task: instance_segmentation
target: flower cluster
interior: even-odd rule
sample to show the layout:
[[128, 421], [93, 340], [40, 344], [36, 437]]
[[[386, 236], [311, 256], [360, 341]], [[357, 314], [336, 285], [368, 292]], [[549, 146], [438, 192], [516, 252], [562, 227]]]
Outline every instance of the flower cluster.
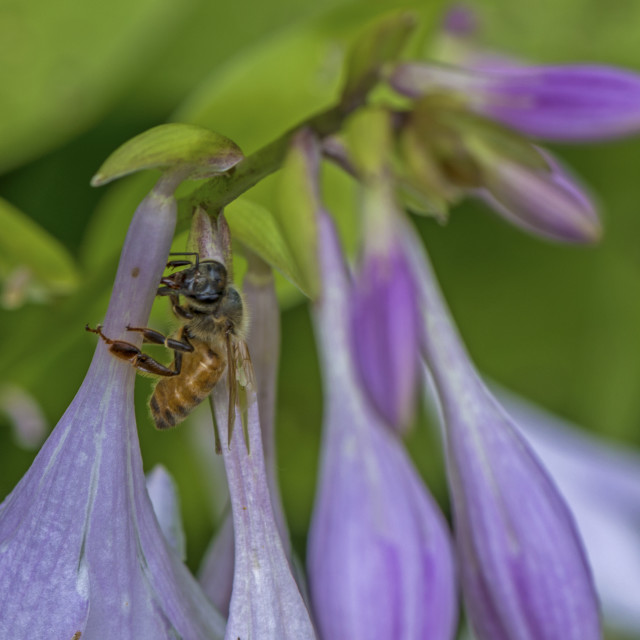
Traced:
[[[593, 563], [598, 589], [605, 589], [608, 576], [591, 541], [586, 490], [573, 480], [599, 456], [590, 444], [577, 462], [545, 431], [517, 403], [505, 408], [478, 374], [452, 321], [421, 241], [405, 212], [445, 217], [461, 197], [477, 197], [521, 228], [560, 242], [594, 242], [602, 229], [589, 191], [555, 158], [528, 138], [590, 140], [627, 134], [640, 129], [640, 78], [633, 73], [599, 66], [534, 67], [477, 53], [457, 67], [425, 62], [395, 62], [396, 45], [412, 27], [404, 15], [373, 29], [354, 50], [340, 107], [340, 128], [311, 121], [283, 139], [283, 152], [269, 151], [296, 180], [296, 216], [275, 220], [258, 207], [234, 210], [232, 217], [198, 207], [191, 220], [195, 280], [202, 276], [198, 265], [216, 263], [232, 277], [230, 229], [247, 245], [248, 268], [243, 299], [253, 318], [247, 337], [224, 315], [220, 291], [198, 294], [163, 274], [175, 228], [178, 205], [174, 191], [184, 179], [207, 177], [217, 190], [270, 172], [224, 137], [182, 124], [157, 128], [126, 145], [107, 161], [96, 178], [98, 184], [142, 168], [163, 168], [164, 174], [133, 216], [95, 355], [83, 385], [22, 480], [0, 506], [0, 638], [247, 640], [453, 640], [457, 635], [459, 590], [470, 628], [477, 640], [597, 640], [603, 636], [598, 596], [587, 558]], [[227, 478], [230, 512], [207, 553], [198, 583], [184, 565], [185, 545], [175, 487], [163, 467], [144, 478], [133, 407], [134, 365], [149, 371], [139, 328], [145, 327], [159, 283], [186, 327], [176, 349], [192, 356], [202, 344], [225, 369], [210, 395], [215, 429]], [[308, 542], [305, 575], [290, 543], [276, 475], [274, 428], [280, 329], [272, 266], [278, 268], [309, 294], [322, 375], [324, 398], [321, 468]], [[453, 521], [451, 527], [414, 467], [402, 441], [421, 393], [439, 410]], [[352, 267], [321, 195], [320, 154], [357, 178], [361, 213], [360, 249]], [[589, 484], [602, 507], [623, 515], [639, 506], [638, 493], [610, 464]], [[366, 93], [380, 81], [404, 97], [406, 108], [365, 104]], [[639, 622], [624, 599], [601, 590], [605, 614], [620, 614], [627, 628]], [[447, 27], [465, 36], [475, 27], [468, 14], [451, 14]], [[203, 336], [206, 321], [221, 327], [226, 352]], [[630, 475], [638, 476], [638, 462], [626, 460]], [[627, 541], [630, 532], [620, 526], [614, 533]], [[181, 296], [194, 300], [193, 307], [180, 307]], [[616, 505], [607, 503], [610, 492], [619, 495]], [[526, 426], [522, 433], [509, 412]]]

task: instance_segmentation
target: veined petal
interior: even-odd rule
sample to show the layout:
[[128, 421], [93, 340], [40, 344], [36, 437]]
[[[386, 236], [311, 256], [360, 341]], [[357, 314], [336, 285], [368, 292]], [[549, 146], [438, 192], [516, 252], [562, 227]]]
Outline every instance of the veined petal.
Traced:
[[329, 640], [451, 639], [455, 624], [455, 593], [453, 561], [445, 522], [412, 466], [403, 448], [368, 405], [354, 370], [348, 334], [349, 283], [335, 233], [327, 215], [322, 213], [319, 220], [323, 288], [315, 313], [326, 396], [325, 430], [321, 476], [309, 539], [308, 562], [312, 601], [322, 638]]
[[166, 541], [179, 558], [184, 561], [186, 557], [186, 542], [180, 510], [180, 504], [176, 485], [172, 477], [162, 465], [157, 465], [146, 475], [146, 486], [157, 519]]
[[357, 368], [370, 401], [387, 424], [402, 431], [410, 424], [414, 415], [419, 366], [418, 346], [419, 340], [419, 317], [416, 305], [416, 288], [411, 271], [399, 247], [392, 244], [385, 253], [373, 252], [365, 254], [352, 288], [351, 314], [353, 349]]
[[[224, 623], [163, 537], [145, 487], [135, 421], [133, 401], [134, 369], [110, 355], [104, 344], [100, 343], [80, 390], [25, 475], [0, 508], [0, 638], [72, 638], [78, 631], [89, 640], [105, 638], [209, 639], [222, 637]], [[136, 210], [124, 247], [104, 328], [106, 335], [124, 337], [126, 324], [145, 325], [174, 232], [176, 208], [172, 185], [163, 179]]]
[[640, 454], [588, 435], [572, 425], [513, 395], [502, 392], [500, 397], [509, 413], [516, 419], [527, 440], [541, 458], [568, 503], [575, 518], [593, 570], [597, 590], [603, 606], [603, 615], [607, 625], [631, 635], [640, 634], [640, 612], [637, 595], [640, 591], [640, 533], [637, 524], [640, 513]]
[[454, 328], [425, 255], [415, 237], [407, 233], [407, 247], [415, 262], [416, 276], [420, 280], [424, 322], [424, 353], [435, 382], [445, 424], [449, 480], [453, 503], [458, 557], [467, 612], [479, 640], [599, 640], [601, 636], [598, 605], [589, 568], [572, 516], [549, 476], [501, 407], [489, 392], [475, 371]]
[[528, 66], [517, 62], [479, 56], [476, 60], [472, 57], [465, 61], [465, 69], [428, 64], [412, 63], [401, 65], [394, 71], [390, 81], [397, 91], [413, 97], [432, 91], [446, 89], [464, 92], [469, 105], [472, 109], [527, 135], [548, 140], [563, 141], [589, 141], [631, 135], [640, 131], [640, 74], [627, 70], [601, 65]]
[[549, 172], [526, 167], [498, 157], [485, 166], [485, 188], [474, 192], [494, 210], [511, 222], [535, 234], [557, 241], [575, 243], [587, 243], [597, 241], [601, 234], [601, 225], [593, 200], [586, 190], [549, 152], [539, 149], [551, 167]]
[[[230, 492], [235, 542], [235, 566], [232, 592], [225, 640], [315, 640], [315, 633], [307, 610], [289, 565], [273, 514], [264, 464], [258, 409], [255, 391], [248, 391], [247, 430], [249, 441], [245, 443], [241, 418], [237, 415], [232, 443], [228, 442], [226, 429], [221, 429], [222, 449]], [[219, 425], [227, 425], [228, 394], [224, 378], [214, 389], [213, 394], [216, 418]]]
[[[246, 304], [251, 311], [252, 320], [249, 335], [250, 352], [255, 371], [260, 422], [265, 461], [265, 468], [271, 499], [271, 503], [285, 553], [291, 559], [289, 534], [283, 510], [277, 478], [275, 442], [275, 408], [277, 375], [280, 346], [280, 318], [272, 271], [257, 255], [249, 255], [249, 269], [245, 277], [243, 291]], [[199, 574], [199, 580], [205, 592], [221, 612], [228, 613], [232, 589], [234, 570], [234, 541], [232, 515], [228, 513], [208, 549]]]

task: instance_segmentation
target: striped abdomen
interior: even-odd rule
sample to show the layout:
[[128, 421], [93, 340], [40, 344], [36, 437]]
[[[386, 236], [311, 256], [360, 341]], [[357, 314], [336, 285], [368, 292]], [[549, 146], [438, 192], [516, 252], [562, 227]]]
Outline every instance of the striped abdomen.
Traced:
[[180, 422], [201, 402], [208, 396], [223, 373], [226, 363], [224, 356], [213, 349], [206, 343], [192, 339], [193, 352], [183, 354], [180, 374], [173, 377], [162, 378], [158, 381], [150, 400], [150, 407], [152, 415], [158, 429], [165, 429], [174, 426]]

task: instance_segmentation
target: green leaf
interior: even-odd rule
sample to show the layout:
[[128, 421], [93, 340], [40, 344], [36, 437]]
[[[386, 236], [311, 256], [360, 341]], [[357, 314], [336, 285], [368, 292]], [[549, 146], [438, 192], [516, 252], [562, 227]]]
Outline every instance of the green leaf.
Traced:
[[237, 145], [228, 138], [210, 130], [199, 126], [188, 124], [171, 123], [158, 126], [141, 133], [123, 144], [107, 158], [91, 181], [92, 186], [100, 186], [125, 175], [144, 169], [184, 167], [191, 179], [205, 178], [228, 170], [243, 159], [243, 154]]
[[234, 238], [239, 240], [284, 276], [291, 282], [309, 295], [305, 288], [304, 276], [300, 271], [294, 260], [277, 221], [268, 209], [245, 198], [239, 198], [226, 207], [224, 213]]
[[187, 17], [194, 0], [182, 2], [167, 2], [163, 0], [110, 0], [106, 2], [99, 0], [52, 2], [48, 0], [0, 2], [0, 172], [15, 167], [62, 143], [74, 135], [85, 130], [103, 115], [116, 99], [140, 77], [164, 48], [167, 40], [181, 25], [183, 16]]
[[320, 280], [317, 251], [317, 216], [320, 206], [318, 188], [319, 151], [317, 147], [317, 142], [310, 132], [304, 130], [295, 135], [279, 176], [278, 206], [275, 212], [287, 244], [300, 275], [302, 284], [301, 288], [311, 299], [318, 293]]
[[342, 104], [349, 105], [360, 96], [366, 94], [379, 80], [381, 68], [387, 63], [397, 59], [417, 25], [417, 19], [413, 12], [401, 11], [386, 16], [377, 20], [360, 35], [353, 45], [348, 56], [346, 70], [346, 79], [342, 95]]
[[0, 197], [0, 278], [4, 283], [0, 305], [6, 308], [15, 308], [22, 305], [26, 300], [42, 302], [48, 301], [52, 296], [71, 293], [77, 286], [79, 279], [78, 273], [71, 257], [63, 246], [27, 216], [5, 200]]

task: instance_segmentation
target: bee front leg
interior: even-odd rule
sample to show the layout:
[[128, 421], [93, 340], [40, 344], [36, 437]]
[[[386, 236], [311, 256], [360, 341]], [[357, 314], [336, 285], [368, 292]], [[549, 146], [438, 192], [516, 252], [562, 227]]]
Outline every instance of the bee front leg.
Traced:
[[103, 341], [109, 346], [109, 352], [116, 357], [123, 360], [129, 361], [132, 366], [142, 372], [164, 377], [177, 376], [180, 372], [182, 358], [181, 353], [176, 351], [176, 357], [174, 363], [174, 369], [170, 369], [155, 360], [143, 352], [137, 347], [131, 343], [120, 340], [112, 340], [105, 336], [100, 325], [93, 329], [86, 325], [85, 330], [98, 334]]
[[189, 340], [187, 333], [183, 330], [180, 336], [182, 340], [178, 340], [168, 337], [157, 331], [146, 327], [132, 327], [127, 324], [126, 331], [140, 332], [143, 336], [143, 342], [148, 343], [162, 345], [174, 351], [189, 352], [193, 352], [194, 349]]

